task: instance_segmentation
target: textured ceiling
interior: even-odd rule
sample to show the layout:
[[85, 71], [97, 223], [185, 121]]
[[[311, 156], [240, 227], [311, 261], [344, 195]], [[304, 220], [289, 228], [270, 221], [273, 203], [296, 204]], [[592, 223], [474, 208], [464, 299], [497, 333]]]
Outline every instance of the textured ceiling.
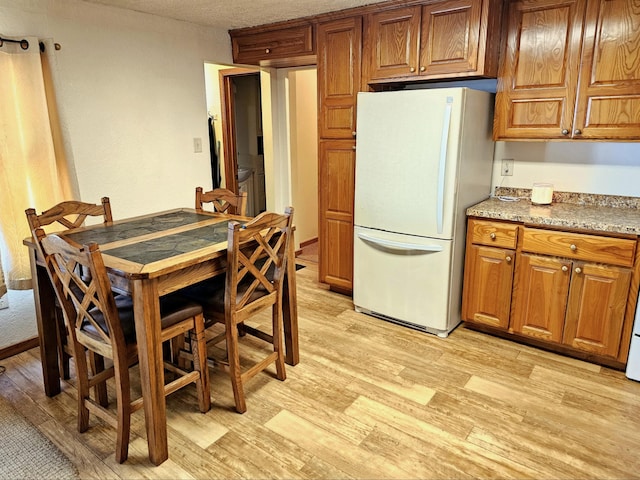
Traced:
[[203, 25], [219, 27], [230, 29], [260, 25], [303, 17], [365, 5], [379, 3], [386, 0], [84, 0], [88, 2], [112, 6], [161, 16]]

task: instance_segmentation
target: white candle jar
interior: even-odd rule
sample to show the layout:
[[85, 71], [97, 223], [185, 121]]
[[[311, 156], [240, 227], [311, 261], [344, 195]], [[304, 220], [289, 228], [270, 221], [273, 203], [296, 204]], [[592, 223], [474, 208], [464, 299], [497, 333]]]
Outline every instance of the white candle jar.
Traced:
[[534, 183], [531, 196], [531, 203], [539, 205], [547, 205], [552, 203], [553, 191], [553, 184], [549, 183]]

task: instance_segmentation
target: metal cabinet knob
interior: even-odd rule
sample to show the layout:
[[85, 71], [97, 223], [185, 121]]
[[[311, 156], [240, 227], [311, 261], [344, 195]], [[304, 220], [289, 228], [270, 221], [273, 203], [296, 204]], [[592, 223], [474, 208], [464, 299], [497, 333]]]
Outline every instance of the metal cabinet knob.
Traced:
[[425, 66], [421, 66], [420, 69], [421, 73], [422, 72], [426, 71], [426, 67]]
[[574, 132], [575, 135], [580, 135], [582, 133], [580, 129], [575, 129]]
[[512, 257], [510, 256], [506, 256], [505, 259], [506, 262], [509, 263], [512, 261]]
[[355, 145], [351, 147], [353, 148], [351, 149], [356, 150], [356, 146]]
[[265, 53], [268, 53], [266, 54], [270, 53], [270, 49], [268, 48], [266, 48], [265, 51]]
[[571, 244], [570, 247], [570, 248], [572, 251], [576, 251], [577, 250], [577, 246], [575, 244]]
[[490, 238], [493, 240], [497, 239], [496, 238], [496, 234], [492, 232], [491, 234], [490, 232]]
[[410, 70], [410, 72], [413, 72], [411, 73], [415, 72], [416, 69], [413, 67], [411, 67]]
[[352, 136], [355, 137], [356, 137], [356, 131], [352, 131]]
[[567, 272], [568, 271], [568, 267], [565, 265], [563, 265], [561, 269], [563, 272]]
[[576, 273], [580, 274], [582, 271], [583, 270], [579, 267], [576, 267], [575, 269], [575, 273]]
[[568, 129], [564, 129], [561, 131], [562, 135], [567, 135], [569, 134], [569, 130]]

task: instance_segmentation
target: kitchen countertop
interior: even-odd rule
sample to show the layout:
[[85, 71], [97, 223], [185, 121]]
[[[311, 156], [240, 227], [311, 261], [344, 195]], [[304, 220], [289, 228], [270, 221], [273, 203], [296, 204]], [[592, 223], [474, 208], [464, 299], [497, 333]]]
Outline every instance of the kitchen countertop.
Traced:
[[[554, 192], [552, 205], [535, 205], [530, 202], [531, 189], [496, 188], [495, 196], [468, 208], [466, 212], [467, 216], [504, 220], [544, 226], [550, 226], [584, 230], [627, 234], [640, 235], [640, 197], [628, 197], [567, 192]], [[517, 200], [507, 201], [499, 199], [505, 197]]]

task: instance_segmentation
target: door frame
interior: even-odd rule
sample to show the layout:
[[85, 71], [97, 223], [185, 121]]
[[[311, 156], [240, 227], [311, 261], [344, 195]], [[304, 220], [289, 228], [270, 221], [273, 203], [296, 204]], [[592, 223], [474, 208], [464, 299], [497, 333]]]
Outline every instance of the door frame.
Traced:
[[224, 155], [225, 187], [233, 192], [238, 193], [237, 170], [237, 147], [236, 143], [235, 106], [235, 99], [233, 89], [233, 80], [238, 77], [253, 75], [260, 75], [260, 69], [239, 68], [219, 69], [220, 100], [221, 104], [222, 130], [222, 139]]

